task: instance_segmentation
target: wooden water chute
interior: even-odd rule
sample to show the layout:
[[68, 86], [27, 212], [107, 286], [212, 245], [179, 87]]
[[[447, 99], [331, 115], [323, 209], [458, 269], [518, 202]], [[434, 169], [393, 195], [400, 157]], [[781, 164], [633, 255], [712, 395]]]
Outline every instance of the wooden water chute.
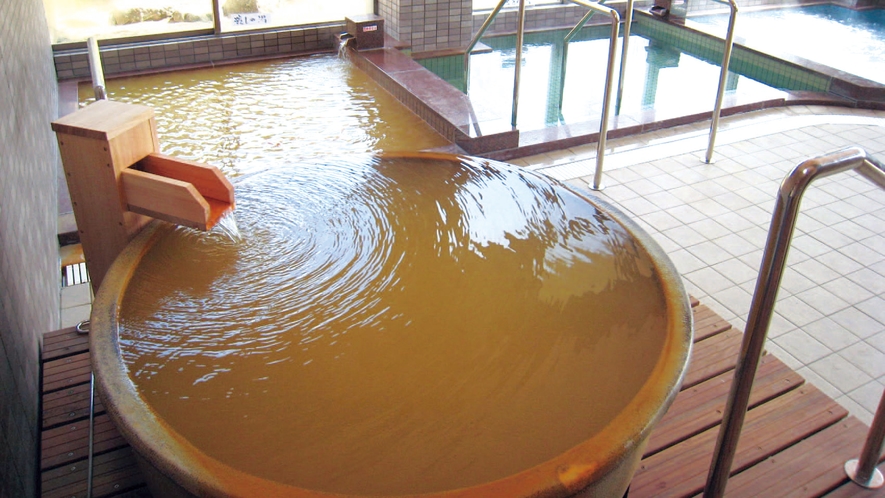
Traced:
[[51, 123], [56, 134], [79, 234], [94, 290], [98, 290], [103, 278], [116, 256], [152, 218], [207, 231], [228, 211], [234, 209], [234, 192], [231, 183], [216, 167], [160, 154], [153, 109], [145, 106], [100, 100]]

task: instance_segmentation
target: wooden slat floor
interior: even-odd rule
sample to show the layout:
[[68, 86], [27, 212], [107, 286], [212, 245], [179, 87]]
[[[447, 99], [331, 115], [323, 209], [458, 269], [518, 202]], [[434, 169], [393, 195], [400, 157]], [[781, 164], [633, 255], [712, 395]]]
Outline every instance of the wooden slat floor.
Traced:
[[[874, 491], [866, 490], [847, 480], [842, 469], [844, 462], [859, 455], [869, 428], [773, 356], [765, 356], [759, 368], [726, 495], [730, 497], [862, 497], [885, 496], [885, 488]], [[707, 307], [694, 300], [695, 344], [690, 366], [681, 392], [650, 438], [649, 445], [629, 490], [629, 497], [678, 497], [699, 495], [704, 485], [741, 342], [741, 334]], [[72, 328], [48, 333], [44, 335], [43, 358], [41, 465], [41, 492], [43, 497], [85, 497], [90, 366], [87, 338]], [[116, 430], [97, 399], [95, 425], [94, 496], [150, 497], [129, 446]]]

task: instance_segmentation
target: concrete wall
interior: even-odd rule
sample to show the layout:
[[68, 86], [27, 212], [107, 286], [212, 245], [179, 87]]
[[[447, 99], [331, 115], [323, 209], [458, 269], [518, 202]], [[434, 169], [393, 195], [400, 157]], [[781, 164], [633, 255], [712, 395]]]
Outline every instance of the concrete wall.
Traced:
[[0, 155], [0, 497], [28, 497], [36, 495], [38, 416], [39, 353], [41, 333], [58, 328], [60, 278], [56, 237], [57, 215], [56, 169], [58, 162], [57, 145], [49, 124], [57, 115], [58, 99], [48, 29], [41, 0], [2, 0], [0, 4]]

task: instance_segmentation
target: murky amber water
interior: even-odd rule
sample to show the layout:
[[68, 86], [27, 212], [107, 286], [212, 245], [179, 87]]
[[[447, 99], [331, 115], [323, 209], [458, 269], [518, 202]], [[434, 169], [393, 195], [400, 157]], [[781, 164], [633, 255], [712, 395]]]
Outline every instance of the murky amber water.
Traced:
[[544, 462], [598, 433], [635, 395], [661, 355], [667, 327], [661, 284], [651, 259], [621, 225], [581, 197], [530, 172], [496, 163], [360, 156], [347, 161], [288, 165], [241, 178], [237, 181], [239, 241], [220, 233], [202, 234], [185, 229], [168, 230], [144, 258], [126, 292], [121, 313], [121, 343], [130, 374], [143, 396], [169, 425], [210, 456], [249, 473], [309, 489], [343, 493], [380, 494], [420, 493], [463, 487], [501, 478]]
[[[109, 99], [153, 107], [156, 113], [158, 133], [162, 152], [184, 159], [194, 160], [218, 166], [229, 176], [235, 176], [285, 162], [358, 153], [422, 150], [447, 145], [447, 141], [423, 121], [403, 106], [351, 63], [331, 53], [309, 56], [256, 62], [107, 80], [107, 88]], [[81, 105], [90, 102], [93, 96], [91, 84], [85, 83], [79, 87]]]

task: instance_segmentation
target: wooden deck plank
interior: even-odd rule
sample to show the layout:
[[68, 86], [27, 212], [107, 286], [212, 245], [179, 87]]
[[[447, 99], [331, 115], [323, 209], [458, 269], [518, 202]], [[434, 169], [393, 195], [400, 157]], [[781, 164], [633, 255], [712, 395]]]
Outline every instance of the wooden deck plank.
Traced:
[[[67, 464], [88, 456], [88, 419], [76, 423], [45, 431], [42, 436], [41, 469], [48, 469]], [[95, 417], [94, 432], [94, 453], [104, 452], [122, 447], [127, 445], [126, 441], [119, 433], [107, 414]]]
[[[645, 454], [646, 457], [720, 424], [733, 379], [733, 371], [728, 371], [693, 387], [681, 391], [663, 419], [659, 422], [650, 438]], [[762, 358], [755, 380], [749, 403], [750, 408], [757, 406], [800, 386], [804, 383], [804, 379], [775, 357], [767, 355]]]
[[46, 393], [89, 382], [91, 371], [90, 354], [86, 352], [44, 363], [42, 392]]
[[[63, 424], [75, 422], [89, 416], [89, 383], [78, 385], [65, 389], [47, 394], [43, 396], [42, 428], [47, 429]], [[104, 408], [100, 398], [96, 392], [95, 403], [95, 413], [100, 414], [104, 412]]]
[[761, 463], [731, 478], [726, 487], [729, 497], [746, 497], [769, 496], [789, 497], [820, 496], [846, 483], [848, 479], [842, 468], [844, 462], [859, 455], [868, 430], [866, 426], [854, 417], [849, 417], [836, 424], [767, 459]]
[[44, 335], [44, 339], [42, 353], [42, 360], [45, 362], [83, 352], [88, 351], [89, 343], [88, 334], [78, 334], [75, 327], [70, 327], [59, 331], [49, 333]]
[[[841, 465], [831, 463], [850, 451], [854, 458], [866, 435], [866, 428], [853, 418], [845, 418], [847, 412], [812, 386], [802, 386], [804, 379], [771, 355], [762, 358], [751, 398], [751, 405], [740, 441], [727, 496], [818, 496], [828, 491], [833, 498], [885, 496], [885, 491], [871, 492], [840, 480]], [[743, 333], [691, 297], [696, 341], [683, 389], [653, 433], [644, 458], [631, 486], [630, 497], [688, 496], [701, 492], [711, 458]], [[45, 335], [42, 435], [42, 497], [85, 496], [88, 429], [89, 357], [87, 336], [79, 335], [71, 328]], [[96, 451], [95, 496], [113, 496], [125, 498], [150, 498], [129, 447], [110, 422], [99, 401], [96, 407]]]
[[[852, 482], [848, 482], [823, 496], [826, 498], [881, 498], [885, 497], [885, 487], [873, 490], [864, 488]], [[885, 472], [885, 466], [880, 464], [878, 468], [880, 471]]]
[[700, 341], [708, 338], [712, 336], [726, 331], [732, 328], [731, 324], [723, 319], [711, 309], [704, 305], [700, 304], [693, 309], [695, 333], [695, 342]]
[[[845, 410], [813, 386], [806, 385], [748, 411], [732, 468], [733, 473], [739, 472], [756, 463], [839, 421], [848, 414]], [[630, 498], [650, 496], [692, 496], [702, 491], [718, 433], [718, 426], [643, 460], [633, 479], [630, 490]]]
[[[115, 451], [95, 456], [94, 460], [93, 481], [93, 495], [97, 497], [117, 495], [132, 490], [139, 490], [138, 496], [150, 496], [144, 489], [144, 480], [136, 464], [131, 448], [125, 447]], [[83, 459], [65, 466], [43, 473], [41, 485], [42, 498], [85, 497], [87, 484], [87, 461]]]
[[724, 332], [695, 343], [687, 372], [683, 384], [683, 389], [691, 387], [725, 372], [734, 369], [736, 363], [743, 334], [735, 329], [730, 329]]
[[43, 334], [43, 340], [45, 345], [54, 341], [59, 340], [58, 337], [63, 337], [76, 332], [76, 327], [72, 326], [53, 331], [47, 332]]

